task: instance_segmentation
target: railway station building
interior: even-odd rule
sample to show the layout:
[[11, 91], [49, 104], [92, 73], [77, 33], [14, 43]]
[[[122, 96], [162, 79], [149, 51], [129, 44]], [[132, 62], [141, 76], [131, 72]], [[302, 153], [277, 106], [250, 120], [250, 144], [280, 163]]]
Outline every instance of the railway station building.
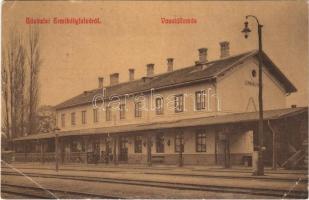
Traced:
[[[14, 139], [15, 155], [15, 161], [30, 161], [53, 162], [57, 148], [60, 161], [64, 163], [115, 163], [141, 164], [218, 165], [250, 165], [253, 153], [258, 143], [257, 129], [258, 125], [258, 51], [254, 50], [236, 55], [230, 55], [228, 42], [220, 42], [221, 57], [216, 60], [208, 61], [206, 47], [198, 50], [198, 60], [191, 66], [178, 69], [174, 69], [173, 58], [167, 58], [166, 73], [155, 74], [155, 64], [146, 64], [145, 69], [145, 76], [135, 80], [133, 68], [128, 70], [128, 82], [119, 82], [119, 73], [110, 74], [110, 83], [106, 84], [103, 77], [98, 77], [98, 87], [92, 90], [84, 92], [55, 106], [58, 130], [48, 133], [24, 136]], [[287, 96], [298, 90], [263, 51], [263, 90], [264, 112], [264, 161], [266, 165], [282, 165], [291, 154], [290, 150], [299, 151], [307, 148], [308, 108], [295, 106], [287, 108], [286, 101]]]

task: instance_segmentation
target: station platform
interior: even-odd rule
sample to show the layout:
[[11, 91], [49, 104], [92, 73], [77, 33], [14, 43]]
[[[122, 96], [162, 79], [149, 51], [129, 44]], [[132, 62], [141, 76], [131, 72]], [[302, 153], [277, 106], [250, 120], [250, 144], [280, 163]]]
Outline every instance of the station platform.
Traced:
[[[64, 164], [59, 164], [59, 169], [66, 169], [91, 170], [103, 170], [107, 169], [112, 170], [124, 170], [128, 169], [133, 170], [166, 170], [179, 171], [214, 172], [219, 172], [252, 173], [254, 168], [243, 166], [232, 166], [229, 168], [225, 168], [221, 166], [215, 165], [210, 165], [206, 166], [196, 165], [198, 166], [187, 165], [180, 167], [176, 165], [166, 165], [154, 164], [150, 166], [139, 164], [140, 165], [128, 164], [118, 164], [116, 165], [112, 163], [108, 164], [101, 164], [103, 163], [96, 164], [74, 163], [68, 163]], [[19, 168], [36, 168], [51, 169], [55, 169], [55, 163], [28, 162], [14, 162], [9, 165], [15, 166]], [[270, 167], [265, 167], [264, 170], [266, 175], [269, 174], [292, 174], [290, 175], [298, 174], [302, 174], [307, 175], [309, 170], [287, 170], [282, 168], [278, 168], [275, 170]]]
[[56, 172], [54, 163], [14, 163], [8, 164], [2, 163], [2, 171], [8, 171], [28, 173], [51, 174], [53, 175], [66, 176], [101, 177], [115, 179], [160, 181], [160, 182], [164, 181], [177, 183], [204, 184], [226, 186], [228, 187], [233, 186], [251, 188], [257, 188], [289, 190], [293, 187], [293, 190], [307, 191], [308, 178], [307, 171], [303, 170], [285, 170], [283, 169], [273, 170], [269, 168], [265, 168], [265, 176], [252, 176], [252, 169], [247, 167], [235, 166], [229, 169], [222, 168], [221, 166], [188, 166], [180, 167], [176, 166], [156, 165], [150, 167], [138, 165], [118, 164], [119, 165], [93, 164], [73, 164], [59, 165], [58, 171]]

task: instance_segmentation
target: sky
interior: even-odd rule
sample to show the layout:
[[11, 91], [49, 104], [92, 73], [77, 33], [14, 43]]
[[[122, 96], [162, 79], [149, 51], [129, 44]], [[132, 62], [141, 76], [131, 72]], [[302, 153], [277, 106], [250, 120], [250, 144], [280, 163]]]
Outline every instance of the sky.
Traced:
[[[105, 85], [109, 85], [109, 74], [114, 73], [120, 73], [120, 82], [128, 81], [128, 68], [135, 68], [135, 78], [145, 76], [147, 63], [155, 63], [155, 74], [167, 72], [166, 58], [170, 57], [174, 58], [174, 69], [190, 66], [198, 59], [198, 49], [204, 47], [208, 48], [208, 60], [218, 59], [220, 54], [219, 41], [230, 41], [230, 54], [237, 54], [257, 48], [256, 22], [250, 19], [249, 26], [253, 32], [246, 40], [241, 33], [246, 14], [256, 15], [263, 26], [263, 49], [272, 60], [297, 88], [298, 92], [287, 97], [287, 106], [294, 104], [301, 106], [308, 106], [308, 6], [305, 1], [242, 1], [238, 2], [226, 1], [178, 1], [146, 1], [140, 2], [118, 1], [56, 1], [52, 2], [46, 1], [3, 2], [2, 9], [2, 19], [3, 41], [5, 42], [10, 27], [14, 27], [22, 32], [27, 32], [26, 17], [41, 18], [82, 17], [99, 17], [102, 23], [94, 25], [63, 25], [49, 24], [39, 25], [40, 35], [40, 45], [42, 64], [40, 71], [40, 105], [55, 105], [87, 90], [98, 88], [98, 76], [103, 76]], [[161, 24], [161, 18], [176, 18], [174, 17], [193, 18], [197, 20], [197, 24]]]

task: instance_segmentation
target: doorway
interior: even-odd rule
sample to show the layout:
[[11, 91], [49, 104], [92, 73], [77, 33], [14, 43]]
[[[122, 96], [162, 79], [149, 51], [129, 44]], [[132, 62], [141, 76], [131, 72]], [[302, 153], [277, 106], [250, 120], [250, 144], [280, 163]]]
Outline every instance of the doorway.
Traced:
[[230, 146], [229, 135], [226, 134], [228, 133], [217, 132], [215, 138], [215, 159], [216, 165], [220, 165], [226, 168], [229, 168], [230, 166]]
[[119, 161], [122, 162], [127, 162], [128, 160], [128, 138], [124, 136], [120, 136], [119, 141]]

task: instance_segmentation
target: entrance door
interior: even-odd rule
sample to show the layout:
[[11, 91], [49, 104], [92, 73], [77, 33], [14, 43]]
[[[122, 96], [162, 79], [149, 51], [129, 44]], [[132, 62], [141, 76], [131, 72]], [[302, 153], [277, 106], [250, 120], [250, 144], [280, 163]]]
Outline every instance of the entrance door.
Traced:
[[119, 161], [126, 162], [128, 161], [128, 145], [127, 147], [128, 140], [125, 136], [121, 136], [119, 139]]
[[225, 134], [227, 133], [222, 133], [218, 132], [216, 136], [216, 151], [216, 163], [217, 165], [221, 165], [225, 167], [229, 167], [230, 163], [230, 157], [229, 140], [227, 135]]
[[216, 155], [216, 161], [217, 163], [215, 164], [220, 165], [224, 165], [225, 157], [224, 158], [225, 154], [224, 156], [225, 146], [225, 142], [221, 140], [217, 140], [216, 145], [217, 150]]
[[100, 153], [100, 145], [99, 140], [95, 140], [92, 144], [93, 145], [92, 148], [94, 153], [98, 153], [96, 152]]
[[100, 143], [98, 138], [95, 138], [95, 139], [92, 144], [92, 162], [95, 163], [95, 164], [99, 162], [100, 156]]

